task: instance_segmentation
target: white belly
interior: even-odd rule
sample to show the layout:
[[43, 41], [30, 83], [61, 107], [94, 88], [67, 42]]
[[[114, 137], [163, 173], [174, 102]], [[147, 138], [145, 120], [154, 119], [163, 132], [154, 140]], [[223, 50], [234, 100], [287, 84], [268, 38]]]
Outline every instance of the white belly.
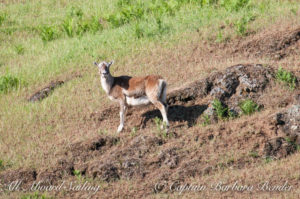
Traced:
[[126, 96], [126, 101], [128, 105], [135, 106], [142, 105], [146, 105], [150, 103], [150, 101], [147, 96], [143, 96], [138, 98], [130, 97]]

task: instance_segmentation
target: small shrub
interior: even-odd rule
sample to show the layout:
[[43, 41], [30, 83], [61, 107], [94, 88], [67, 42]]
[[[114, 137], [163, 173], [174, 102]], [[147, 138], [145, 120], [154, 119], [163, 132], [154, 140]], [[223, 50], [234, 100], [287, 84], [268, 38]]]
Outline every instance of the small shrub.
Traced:
[[239, 106], [241, 109], [243, 113], [243, 114], [248, 115], [250, 115], [254, 113], [254, 112], [259, 110], [259, 106], [254, 102], [250, 99], [246, 99], [248, 100], [245, 100], [241, 102], [240, 102]]
[[245, 18], [243, 17], [234, 24], [235, 26], [235, 30], [237, 34], [242, 36], [246, 35], [247, 29], [247, 22]]
[[250, 157], [257, 158], [259, 157], [258, 152], [254, 151], [251, 151], [249, 154]]
[[221, 101], [217, 99], [215, 99], [212, 103], [213, 108], [216, 112], [219, 119], [223, 119], [227, 117], [228, 113], [228, 108], [224, 106], [223, 105]]
[[67, 35], [67, 36], [72, 37], [74, 36], [75, 32], [75, 26], [74, 19], [70, 17], [68, 17], [63, 21], [62, 26], [63, 30], [64, 30]]
[[41, 39], [45, 42], [47, 42], [55, 39], [58, 38], [58, 31], [56, 27], [54, 26], [41, 26], [39, 29], [39, 33], [41, 37]]
[[7, 17], [6, 14], [2, 13], [0, 13], [0, 26], [3, 24]]
[[[167, 129], [166, 131], [166, 126], [165, 122], [163, 122], [160, 118], [156, 117], [154, 119], [154, 123], [156, 124], [157, 132], [158, 132], [158, 136], [165, 138], [169, 137], [168, 136]], [[163, 126], [163, 129], [161, 129], [161, 126]]]
[[274, 158], [270, 156], [266, 156], [265, 158], [265, 162], [266, 164], [271, 162], [275, 159]]
[[235, 30], [238, 35], [243, 36], [247, 35], [247, 27], [249, 23], [250, 22], [254, 20], [255, 20], [255, 16], [251, 14], [247, 14], [241, 18], [236, 22], [234, 24]]
[[73, 173], [77, 178], [79, 180], [81, 180], [82, 176], [80, 171], [78, 170], [74, 170]]
[[103, 29], [103, 27], [99, 22], [98, 18], [94, 16], [92, 17], [88, 20], [87, 26], [89, 31], [93, 33], [97, 33], [95, 32], [99, 31]]
[[290, 72], [283, 69], [281, 68], [283, 67], [279, 67], [279, 68], [276, 74], [276, 79], [279, 81], [284, 82], [288, 85], [291, 90], [292, 88], [292, 90], [296, 88], [296, 82], [297, 80], [295, 76]]
[[16, 77], [12, 76], [14, 75], [8, 74], [7, 75], [1, 76], [0, 79], [0, 94], [3, 93], [7, 93], [12, 90], [16, 88], [20, 85], [20, 80]]
[[24, 54], [25, 48], [24, 49], [23, 45], [19, 44], [15, 46], [15, 50], [17, 54], [22, 55], [20, 54]]
[[161, 129], [162, 120], [158, 117], [155, 117], [154, 120], [154, 122], [158, 131], [162, 130]]
[[210, 119], [209, 115], [205, 114], [202, 116], [203, 121], [202, 126], [205, 126], [210, 125], [211, 122]]

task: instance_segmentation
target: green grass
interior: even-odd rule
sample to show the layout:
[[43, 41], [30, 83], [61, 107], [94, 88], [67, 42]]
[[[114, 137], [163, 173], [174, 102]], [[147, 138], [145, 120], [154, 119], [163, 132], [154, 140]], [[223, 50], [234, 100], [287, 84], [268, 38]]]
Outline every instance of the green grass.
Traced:
[[250, 115], [259, 110], [259, 105], [258, 105], [253, 101], [251, 99], [247, 99], [239, 103], [239, 107], [241, 108], [243, 114], [246, 115]]
[[[166, 126], [165, 122], [161, 121], [163, 120], [158, 117], [155, 117], [153, 120], [156, 126], [157, 134], [158, 136], [163, 138], [165, 139], [169, 137], [166, 127]], [[163, 126], [163, 129], [161, 129], [161, 126]], [[172, 136], [171, 134], [170, 136]]]
[[38, 28], [40, 36], [42, 40], [42, 41], [46, 42], [51, 41], [59, 37], [58, 28], [55, 26], [51, 26], [43, 25]]
[[7, 75], [0, 76], [0, 94], [3, 93], [5, 94], [19, 87], [20, 85], [20, 80], [16, 77], [10, 74], [5, 74]]
[[24, 54], [25, 51], [25, 47], [23, 45], [19, 44], [17, 45], [15, 45], [15, 50], [18, 55], [20, 55]]
[[6, 14], [2, 13], [0, 13], [0, 26], [3, 24], [6, 18]]
[[212, 105], [212, 106], [216, 113], [219, 119], [225, 119], [228, 115], [228, 108], [224, 106], [220, 100], [217, 99], [213, 100]]
[[249, 156], [254, 158], [258, 158], [259, 156], [258, 152], [254, 151], [251, 151], [249, 154]]
[[0, 171], [4, 169], [5, 168], [3, 160], [0, 160]]
[[203, 123], [202, 121], [202, 126], [205, 126], [210, 125], [211, 122], [210, 119], [209, 115], [205, 114], [203, 116], [202, 114]]
[[283, 82], [292, 90], [294, 90], [296, 88], [296, 84], [297, 80], [295, 76], [290, 72], [286, 70], [285, 71], [282, 67], [278, 67], [280, 68], [278, 69], [276, 74], [276, 78], [279, 82]]
[[35, 192], [31, 194], [25, 194], [20, 197], [22, 199], [52, 199], [52, 197], [48, 197], [47, 195], [38, 193], [39, 192]]

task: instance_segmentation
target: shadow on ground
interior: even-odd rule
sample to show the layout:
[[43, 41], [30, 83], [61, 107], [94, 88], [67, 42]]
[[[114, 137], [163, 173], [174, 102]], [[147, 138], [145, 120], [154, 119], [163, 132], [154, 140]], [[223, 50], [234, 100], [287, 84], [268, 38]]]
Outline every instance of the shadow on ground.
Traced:
[[[187, 106], [178, 105], [174, 105], [169, 107], [168, 114], [168, 118], [170, 122], [187, 122], [189, 128], [190, 127], [194, 125], [200, 115], [207, 109], [208, 105], [196, 105], [185, 107]], [[161, 114], [159, 110], [155, 109], [155, 110], [148, 111], [142, 114], [142, 116], [144, 119], [141, 126], [145, 127], [147, 122], [150, 120], [150, 121], [156, 117], [162, 118]]]

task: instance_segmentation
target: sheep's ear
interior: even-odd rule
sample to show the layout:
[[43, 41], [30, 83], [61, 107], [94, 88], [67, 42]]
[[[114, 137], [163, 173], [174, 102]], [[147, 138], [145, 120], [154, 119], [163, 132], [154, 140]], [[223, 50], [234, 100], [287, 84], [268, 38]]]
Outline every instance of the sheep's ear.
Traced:
[[113, 61], [112, 61], [108, 63], [108, 67], [109, 67], [115, 62]]
[[93, 65], [98, 66], [98, 63], [96, 62], [93, 63], [95, 64]]

